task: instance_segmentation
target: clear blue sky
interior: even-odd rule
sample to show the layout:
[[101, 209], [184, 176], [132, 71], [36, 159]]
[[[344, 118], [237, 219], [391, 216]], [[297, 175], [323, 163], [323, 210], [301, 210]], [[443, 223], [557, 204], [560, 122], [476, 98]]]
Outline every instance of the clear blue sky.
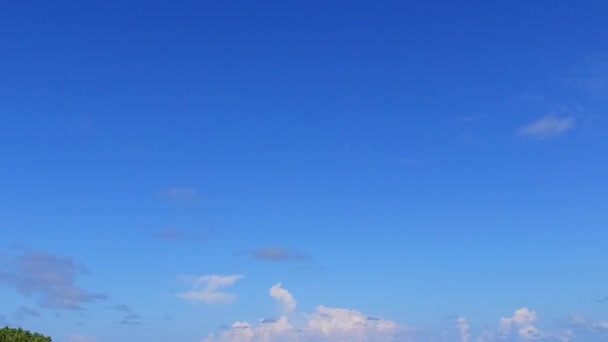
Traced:
[[58, 1], [4, 1], [0, 6], [0, 325], [21, 326], [51, 335], [57, 342], [196, 341], [285, 341], [297, 334], [299, 341], [518, 341], [534, 338], [549, 341], [605, 341], [608, 330], [608, 110], [608, 1], [215, 1]]

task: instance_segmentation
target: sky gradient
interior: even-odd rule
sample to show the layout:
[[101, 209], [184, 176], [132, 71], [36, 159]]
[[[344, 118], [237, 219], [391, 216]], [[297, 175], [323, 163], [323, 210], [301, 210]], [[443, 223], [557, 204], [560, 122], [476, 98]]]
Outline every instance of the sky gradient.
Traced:
[[608, 340], [608, 38], [607, 1], [376, 1], [57, 1], [11, 1], [0, 4], [0, 181], [0, 325], [19, 326], [49, 335], [57, 342], [229, 342], [412, 341], [416, 342], [567, 341], [599, 342]]

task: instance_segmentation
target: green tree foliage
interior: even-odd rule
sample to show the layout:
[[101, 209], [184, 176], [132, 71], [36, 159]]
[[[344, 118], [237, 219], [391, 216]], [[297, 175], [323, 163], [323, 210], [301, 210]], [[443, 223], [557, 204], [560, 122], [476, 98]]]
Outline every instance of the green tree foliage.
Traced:
[[26, 330], [20, 328], [16, 329], [7, 327], [0, 329], [0, 342], [52, 342], [51, 338], [37, 333], [32, 333]]

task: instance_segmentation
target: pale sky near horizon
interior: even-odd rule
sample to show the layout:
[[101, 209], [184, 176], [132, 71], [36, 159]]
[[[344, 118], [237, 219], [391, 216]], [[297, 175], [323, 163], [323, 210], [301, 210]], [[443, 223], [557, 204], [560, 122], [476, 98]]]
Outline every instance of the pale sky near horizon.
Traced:
[[608, 2], [604, 1], [219, 1], [63, 1], [4, 1], [0, 6], [0, 76], [0, 326], [22, 327], [52, 336], [54, 342], [233, 342], [408, 341], [419, 342], [566, 341], [599, 342], [608, 340]]

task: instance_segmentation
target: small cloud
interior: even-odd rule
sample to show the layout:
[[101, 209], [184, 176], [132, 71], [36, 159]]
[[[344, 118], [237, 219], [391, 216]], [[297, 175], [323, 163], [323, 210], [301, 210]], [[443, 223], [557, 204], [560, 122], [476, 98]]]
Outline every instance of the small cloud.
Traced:
[[181, 277], [182, 281], [192, 286], [192, 291], [178, 294], [177, 297], [192, 302], [201, 302], [209, 304], [213, 304], [228, 303], [233, 302], [236, 298], [235, 294], [219, 291], [221, 289], [230, 287], [245, 276], [241, 275], [231, 275], [227, 276], [213, 275], [206, 275], [204, 276], [193, 276]]
[[575, 119], [572, 117], [566, 117], [560, 118], [552, 116], [548, 116], [519, 129], [518, 132], [521, 135], [533, 138], [541, 139], [555, 137], [560, 135], [574, 128], [575, 126]]
[[141, 319], [142, 318], [140, 315], [134, 314], [130, 314], [126, 316], [120, 321], [121, 324], [126, 325], [140, 325], [142, 324]]
[[179, 240], [184, 241], [188, 241], [203, 240], [203, 237], [197, 236], [189, 235], [180, 230], [176, 229], [167, 229], [153, 234], [153, 237], [164, 240], [179, 241]]
[[265, 324], [275, 323], [279, 320], [276, 318], [265, 318], [260, 320], [260, 323]]
[[0, 271], [0, 285], [11, 287], [27, 297], [37, 297], [39, 306], [48, 308], [78, 310], [83, 309], [83, 304], [106, 299], [106, 295], [89, 292], [75, 285], [76, 277], [88, 273], [87, 269], [70, 258], [57, 256], [49, 253], [26, 252], [6, 260], [5, 271]]
[[276, 262], [292, 260], [299, 261], [311, 260], [310, 256], [303, 253], [298, 252], [284, 248], [276, 247], [271, 247], [269, 248], [264, 248], [255, 250], [250, 253], [252, 257], [258, 260], [269, 261], [274, 261]]
[[269, 293], [270, 296], [281, 303], [285, 312], [291, 312], [295, 310], [297, 304], [294, 298], [286, 289], [282, 288], [281, 282], [270, 288]]
[[190, 187], [172, 187], [163, 193], [164, 197], [172, 201], [191, 201], [196, 199], [199, 197], [199, 193], [197, 189]]
[[120, 304], [110, 307], [111, 311], [112, 310], [123, 312], [130, 312], [131, 310], [132, 309], [128, 306], [124, 304]]
[[23, 320], [27, 318], [28, 317], [39, 317], [42, 315], [37, 311], [23, 306], [19, 308], [15, 312], [14, 316], [16, 320]]
[[597, 300], [598, 303], [603, 303], [608, 302], [608, 296], [605, 297]]

